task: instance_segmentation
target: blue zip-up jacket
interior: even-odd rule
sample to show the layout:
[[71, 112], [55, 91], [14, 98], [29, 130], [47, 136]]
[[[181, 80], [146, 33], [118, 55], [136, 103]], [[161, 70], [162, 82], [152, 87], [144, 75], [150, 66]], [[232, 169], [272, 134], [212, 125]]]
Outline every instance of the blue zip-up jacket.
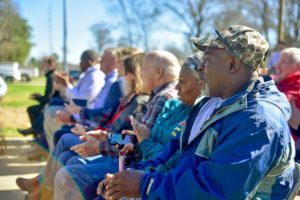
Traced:
[[273, 81], [260, 79], [252, 82], [247, 90], [226, 100], [222, 104], [203, 125], [198, 136], [192, 142], [188, 144], [189, 133], [199, 109], [197, 106], [192, 110], [187, 120], [186, 128], [181, 137], [181, 154], [174, 168], [167, 173], [153, 172], [145, 173], [141, 180], [140, 187], [142, 199], [203, 199], [207, 200], [214, 199], [230, 199], [234, 200], [245, 199], [286, 199], [293, 184], [293, 174], [295, 170], [294, 157], [294, 146], [287, 123], [291, 112], [289, 104], [285, 96], [278, 91]]

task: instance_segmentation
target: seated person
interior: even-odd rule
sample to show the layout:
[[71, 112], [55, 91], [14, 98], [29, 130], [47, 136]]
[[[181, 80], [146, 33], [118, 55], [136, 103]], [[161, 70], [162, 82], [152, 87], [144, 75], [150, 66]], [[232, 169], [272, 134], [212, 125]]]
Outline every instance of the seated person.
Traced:
[[[180, 156], [172, 170], [164, 173], [154, 171], [146, 172], [131, 170], [122, 171], [106, 178], [100, 185], [99, 191], [105, 198], [115, 200], [123, 197], [149, 199], [287, 199], [294, 183], [294, 174], [297, 173], [294, 161], [294, 148], [287, 121], [290, 115], [290, 106], [284, 94], [280, 93], [270, 77], [258, 77], [257, 68], [263, 64], [269, 46], [266, 40], [254, 29], [241, 25], [234, 25], [221, 32], [215, 30], [215, 34], [205, 39], [193, 39], [196, 46], [201, 49], [205, 49], [203, 68], [207, 85], [207, 95], [211, 97], [220, 97], [224, 100], [220, 107], [215, 110], [210, 118], [198, 130], [195, 138], [190, 142], [190, 138], [195, 136], [192, 131], [194, 126], [197, 126], [197, 113], [191, 113], [187, 121], [185, 130], [181, 137]], [[229, 185], [227, 180], [231, 180]]]
[[276, 70], [276, 84], [279, 90], [285, 94], [290, 102], [292, 107], [292, 116], [290, 120], [289, 119], [289, 124], [293, 138], [294, 138], [296, 147], [296, 153], [295, 160], [300, 160], [300, 139], [299, 141], [300, 133], [300, 128], [299, 126], [300, 122], [299, 118], [297, 121], [297, 113], [300, 108], [300, 48], [285, 48], [281, 53]]
[[[33, 123], [32, 127], [35, 131], [36, 134], [33, 143], [35, 144], [31, 151], [27, 156], [27, 160], [32, 161], [39, 161], [43, 158], [47, 159], [49, 152], [49, 150], [47, 140], [44, 132], [43, 125], [44, 117], [43, 112], [42, 112]], [[51, 96], [51, 98], [49, 101], [48, 105], [59, 105], [64, 104], [62, 103], [66, 101], [65, 89], [64, 91], [64, 88], [60, 86], [65, 82], [60, 79], [61, 73], [57, 71], [53, 73], [52, 82], [54, 91], [55, 89], [55, 94]]]
[[[96, 98], [98, 94], [101, 90], [104, 85], [104, 73], [100, 69], [98, 61], [98, 57], [97, 53], [91, 50], [87, 50], [82, 53], [80, 60], [80, 68], [83, 75], [80, 78], [75, 86], [71, 85], [69, 81], [69, 77], [66, 75], [60, 77], [63, 82], [63, 88], [67, 98], [69, 102], [72, 99], [82, 99], [87, 100], [87, 107], [93, 107]], [[52, 152], [54, 146], [53, 139], [53, 135], [61, 126], [54, 118], [56, 113], [64, 110], [64, 107], [61, 105], [50, 105], [45, 108], [43, 126], [50, 152]]]
[[30, 99], [35, 100], [39, 103], [39, 104], [31, 106], [27, 108], [27, 112], [31, 123], [31, 127], [27, 129], [18, 129], [18, 132], [24, 135], [35, 134], [41, 133], [41, 129], [35, 129], [36, 124], [34, 123], [41, 123], [40, 120], [36, 122], [38, 118], [42, 115], [42, 112], [45, 106], [53, 96], [57, 96], [58, 94], [53, 87], [53, 77], [56, 67], [56, 62], [54, 58], [50, 57], [44, 57], [42, 63], [42, 68], [45, 74], [46, 80], [46, 85], [45, 90], [43, 95], [36, 93], [34, 93], [30, 95]]

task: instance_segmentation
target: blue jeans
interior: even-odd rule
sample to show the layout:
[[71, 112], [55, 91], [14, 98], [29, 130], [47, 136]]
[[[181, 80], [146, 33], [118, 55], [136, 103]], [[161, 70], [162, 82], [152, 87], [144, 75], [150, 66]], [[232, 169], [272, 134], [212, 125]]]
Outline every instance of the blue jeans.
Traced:
[[[75, 155], [78, 155], [74, 152], [70, 151], [70, 148], [75, 145], [82, 143], [82, 141], [80, 141], [79, 136], [72, 134], [65, 134], [58, 143], [51, 155], [52, 156], [48, 158], [47, 164], [43, 170], [42, 174], [44, 179], [43, 181], [44, 185], [49, 187], [51, 188], [53, 187], [54, 179], [56, 172], [63, 166], [64, 166], [69, 158]], [[64, 152], [68, 152], [69, 153], [64, 153]]]
[[65, 134], [70, 133], [72, 128], [75, 126], [73, 125], [64, 125], [63, 127], [54, 133], [54, 145], [58, 145], [57, 144], [62, 136]]
[[84, 142], [79, 139], [79, 136], [71, 133], [67, 133], [62, 136], [55, 148], [53, 153], [53, 157], [54, 157], [64, 166], [71, 157], [78, 155], [78, 154], [70, 150], [71, 147], [75, 145], [83, 143]]
[[77, 197], [81, 196], [85, 199], [92, 199], [97, 197], [96, 190], [99, 183], [101, 181], [105, 178], [106, 173], [114, 173], [118, 171], [118, 157], [107, 157], [103, 156], [103, 157], [96, 159], [97, 163], [93, 162], [93, 163], [86, 164], [68, 165], [64, 167], [64, 168], [60, 170], [55, 178], [55, 195], [66, 198], [66, 199], [77, 196]]

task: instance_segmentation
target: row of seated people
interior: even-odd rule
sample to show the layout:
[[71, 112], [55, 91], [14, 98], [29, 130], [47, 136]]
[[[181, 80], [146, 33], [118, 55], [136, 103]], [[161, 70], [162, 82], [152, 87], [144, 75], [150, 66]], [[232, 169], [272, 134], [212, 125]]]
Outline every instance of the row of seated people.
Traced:
[[[107, 136], [108, 131], [120, 133], [123, 130], [132, 129], [129, 117], [129, 115], [139, 118], [146, 128], [153, 128], [155, 120], [162, 110], [166, 101], [178, 96], [175, 88], [178, 77], [180, 66], [175, 56], [168, 52], [162, 51], [156, 51], [149, 53], [144, 59], [144, 54], [139, 53], [124, 60], [124, 75], [126, 86], [126, 95], [121, 99], [120, 103], [113, 116], [109, 117], [107, 110], [111, 110], [111, 106], [99, 109], [81, 108], [73, 104], [66, 105], [65, 110], [74, 117], [77, 113], [80, 119], [85, 122], [89, 121], [91, 124], [78, 125], [78, 123], [74, 126], [67, 125], [60, 130], [54, 133], [54, 140], [58, 142], [48, 161], [43, 173], [43, 185], [50, 181], [49, 185], [53, 184], [53, 180], [55, 173], [59, 169], [61, 164], [66, 164], [66, 161], [78, 154], [84, 157], [91, 156], [91, 153], [102, 153], [107, 152], [114, 151], [110, 149], [106, 149], [110, 145], [98, 142], [94, 139], [103, 135]], [[89, 132], [86, 136], [87, 140], [84, 144], [76, 134], [67, 134], [71, 130], [79, 135], [83, 134], [86, 130], [95, 128], [96, 123], [100, 132]], [[166, 109], [171, 110], [178, 106], [180, 101], [177, 99], [170, 102]], [[112, 58], [111, 49], [107, 49], [101, 59]], [[181, 106], [177, 112], [179, 118], [185, 117], [187, 113], [181, 116], [180, 112], [187, 112], [185, 107]], [[112, 85], [107, 97], [109, 99], [108, 103], [112, 102], [110, 95], [109, 97], [110, 92], [115, 93], [118, 91]], [[196, 88], [197, 94], [192, 93], [192, 103], [196, 97], [200, 95], [200, 89]], [[89, 151], [92, 147], [96, 147], [96, 150]], [[83, 151], [89, 147], [88, 153]], [[144, 64], [141, 71], [141, 65], [144, 60]], [[113, 99], [120, 99], [114, 95]], [[17, 182], [24, 182], [22, 178]], [[55, 115], [61, 115], [60, 111]], [[41, 175], [35, 179], [41, 179]], [[64, 119], [71, 119], [69, 116]], [[151, 93], [151, 97], [146, 95]]]
[[[46, 133], [47, 142], [53, 145], [46, 165], [38, 176], [31, 179], [17, 178], [17, 184], [21, 189], [29, 192], [27, 199], [119, 199], [123, 197], [150, 199], [237, 199], [256, 198], [284, 199], [292, 194], [292, 186], [297, 183], [295, 176], [297, 171], [294, 163], [293, 144], [287, 121], [289, 118], [290, 106], [283, 94], [278, 91], [270, 77], [260, 77], [256, 69], [262, 65], [269, 45], [257, 31], [248, 27], [238, 25], [228, 27], [222, 34], [216, 30], [216, 36], [205, 40], [193, 40], [194, 44], [201, 50], [205, 50], [204, 59], [201, 51], [188, 57], [181, 67], [175, 56], [165, 51], [153, 51], [145, 55], [140, 53], [129, 56], [124, 61], [112, 62], [117, 57], [113, 49], [107, 49], [101, 60], [101, 69], [113, 63], [118, 66], [118, 72], [125, 84], [124, 94], [119, 96], [117, 105], [113, 111], [105, 102], [112, 103], [111, 94], [119, 93], [112, 87], [120, 78], [111, 84], [101, 108], [88, 105], [85, 109], [72, 103], [64, 106], [47, 107], [44, 113], [44, 129]], [[56, 127], [51, 124], [56, 122], [67, 123], [67, 125]], [[63, 82], [62, 88], [68, 87], [68, 82]], [[230, 184], [226, 183], [229, 178], [235, 180]], [[127, 166], [131, 169], [123, 171]], [[232, 46], [236, 48], [233, 52]]]
[[[19, 132], [25, 135], [34, 133], [37, 138], [36, 143], [52, 152], [54, 145], [54, 133], [61, 128], [63, 123], [70, 123], [70, 121], [81, 121], [79, 114], [71, 116], [68, 112], [64, 112], [65, 110], [64, 102], [75, 102], [84, 103], [88, 113], [90, 113], [89, 109], [101, 109], [105, 107], [106, 110], [102, 110], [103, 115], [107, 117], [102, 121], [105, 122], [113, 114], [119, 104], [119, 100], [125, 93], [125, 85], [123, 77], [124, 71], [122, 68], [122, 60], [126, 56], [140, 52], [138, 49], [132, 48], [118, 48], [114, 49], [107, 49], [100, 61], [102, 67], [100, 68], [97, 54], [94, 51], [88, 50], [82, 53], [80, 65], [82, 74], [78, 82], [74, 87], [70, 84], [68, 76], [66, 74], [55, 71], [55, 61], [49, 57], [45, 58], [43, 64], [47, 80], [45, 93], [43, 96], [38, 94], [32, 94], [31, 98], [39, 102], [40, 104], [29, 107], [27, 111], [32, 125], [32, 127], [25, 130], [19, 129]], [[28, 157], [35, 159], [41, 157], [40, 148], [33, 149], [33, 155]], [[70, 130], [69, 126], [64, 126], [64, 129]], [[95, 114], [99, 114], [101, 110], [92, 115], [96, 118]], [[86, 119], [84, 123], [90, 123]]]

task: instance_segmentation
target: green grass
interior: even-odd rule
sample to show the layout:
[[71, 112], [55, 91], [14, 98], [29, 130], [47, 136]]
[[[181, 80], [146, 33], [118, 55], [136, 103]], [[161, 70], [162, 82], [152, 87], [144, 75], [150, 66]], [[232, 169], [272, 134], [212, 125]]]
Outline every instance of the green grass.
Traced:
[[42, 92], [44, 87], [43, 86], [39, 86], [27, 84], [25, 85], [9, 84], [8, 87], [8, 92], [6, 97], [5, 95], [5, 99], [3, 102], [2, 106], [5, 107], [15, 107], [13, 108], [20, 107], [26, 107], [34, 103], [35, 102], [29, 99], [29, 95], [32, 93], [40, 93]]
[[31, 105], [37, 104], [37, 102], [29, 99], [30, 94], [35, 93], [39, 93], [43, 94], [44, 89], [45, 79], [43, 78], [35, 78], [29, 82], [22, 82], [8, 83], [8, 91], [7, 93], [0, 103], [0, 126], [4, 132], [5, 136], [10, 136], [14, 137], [19, 135], [16, 130], [18, 128], [26, 128], [30, 127], [29, 119], [26, 111], [27, 107]]
[[8, 127], [3, 127], [2, 130], [3, 134], [4, 132], [5, 137], [22, 137], [22, 135], [20, 135], [20, 134], [16, 132], [16, 128]]

